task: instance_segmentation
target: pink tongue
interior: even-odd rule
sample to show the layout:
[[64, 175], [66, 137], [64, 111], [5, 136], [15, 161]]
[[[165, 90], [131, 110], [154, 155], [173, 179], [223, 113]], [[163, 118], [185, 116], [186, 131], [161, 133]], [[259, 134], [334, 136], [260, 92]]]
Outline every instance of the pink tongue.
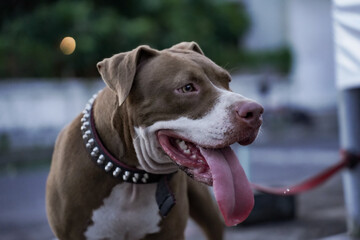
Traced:
[[227, 226], [233, 226], [245, 220], [250, 213], [254, 205], [254, 200], [253, 193], [244, 171], [239, 162], [235, 154], [229, 146], [225, 148], [216, 150], [200, 148], [201, 153], [205, 158], [211, 170], [213, 179], [213, 189], [217, 203]]

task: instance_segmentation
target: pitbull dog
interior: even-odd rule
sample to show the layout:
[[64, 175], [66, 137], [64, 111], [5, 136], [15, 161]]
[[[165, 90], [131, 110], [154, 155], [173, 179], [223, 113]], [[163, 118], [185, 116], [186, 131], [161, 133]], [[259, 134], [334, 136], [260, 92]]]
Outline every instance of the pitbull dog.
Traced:
[[[196, 42], [183, 42], [165, 50], [159, 51], [146, 46], [141, 46], [129, 52], [117, 54], [98, 63], [97, 67], [107, 86], [95, 97], [91, 99], [83, 112], [59, 134], [54, 150], [51, 167], [47, 182], [46, 200], [49, 223], [57, 238], [62, 240], [101, 239], [184, 239], [184, 232], [189, 215], [200, 225], [208, 239], [223, 239], [223, 221], [228, 226], [233, 226], [247, 218], [254, 204], [252, 191], [243, 170], [229, 145], [237, 142], [242, 145], [247, 145], [253, 142], [261, 125], [263, 109], [259, 104], [231, 91], [229, 87], [230, 77], [229, 73], [206, 57]], [[212, 186], [217, 205], [213, 201], [206, 185]]]

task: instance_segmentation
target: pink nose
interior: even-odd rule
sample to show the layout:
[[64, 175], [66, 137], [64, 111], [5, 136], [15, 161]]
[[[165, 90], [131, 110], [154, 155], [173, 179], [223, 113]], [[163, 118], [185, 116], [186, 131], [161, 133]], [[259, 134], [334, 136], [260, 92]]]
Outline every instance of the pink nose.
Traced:
[[259, 123], [261, 121], [261, 117], [264, 111], [263, 107], [259, 104], [255, 102], [252, 102], [248, 101], [250, 102], [240, 103], [235, 107], [238, 119], [243, 122], [251, 125]]

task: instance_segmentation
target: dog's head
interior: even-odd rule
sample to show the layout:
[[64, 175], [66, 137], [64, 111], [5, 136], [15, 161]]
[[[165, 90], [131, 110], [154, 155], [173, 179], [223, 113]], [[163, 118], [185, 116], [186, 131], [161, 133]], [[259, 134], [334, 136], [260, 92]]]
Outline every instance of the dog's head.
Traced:
[[[97, 66], [103, 79], [110, 88], [116, 92], [120, 106], [127, 109], [128, 117], [133, 126], [132, 139], [140, 166], [148, 172], [161, 174], [173, 172], [179, 167], [196, 180], [215, 187], [217, 183], [235, 185], [231, 183], [216, 181], [222, 178], [226, 179], [236, 171], [242, 171], [235, 155], [228, 146], [236, 142], [245, 145], [252, 143], [256, 137], [262, 122], [261, 116], [263, 112], [263, 107], [253, 101], [231, 91], [229, 85], [231, 78], [229, 73], [206, 57], [198, 45], [193, 42], [184, 42], [159, 52], [146, 46], [141, 46], [129, 52], [119, 54], [99, 62]], [[247, 181], [243, 173], [238, 176], [232, 176], [230, 180], [234, 182]]]

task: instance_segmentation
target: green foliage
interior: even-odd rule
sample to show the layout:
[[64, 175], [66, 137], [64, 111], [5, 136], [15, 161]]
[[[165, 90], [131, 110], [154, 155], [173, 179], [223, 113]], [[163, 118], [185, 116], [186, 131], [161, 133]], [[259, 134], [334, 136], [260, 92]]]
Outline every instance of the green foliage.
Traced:
[[6, 152], [10, 149], [11, 146], [9, 136], [7, 134], [3, 133], [1, 133], [0, 136], [0, 155]]
[[[40, 0], [34, 2], [20, 1], [28, 7], [17, 15], [15, 11], [10, 11], [9, 17], [1, 19], [0, 40], [0, 77], [66, 77], [70, 76], [91, 77], [98, 76], [95, 66], [97, 62], [116, 53], [130, 50], [142, 44], [146, 44], [159, 49], [167, 48], [181, 41], [195, 41], [199, 43], [206, 55], [220, 65], [230, 68], [243, 64], [250, 59], [239, 47], [239, 43], [249, 26], [248, 17], [242, 5], [236, 2], [215, 0], [142, 0], [132, 1], [106, 0], [78, 1], [62, 0], [50, 3]], [[59, 48], [60, 41], [67, 36], [72, 36], [76, 41], [76, 51], [70, 55], [63, 55]]]
[[[0, 55], [0, 60], [3, 64], [0, 67], [0, 75], [41, 77], [62, 76], [91, 76], [96, 74], [94, 67], [98, 59], [98, 53], [103, 52], [110, 54], [115, 53], [109, 50], [116, 41], [120, 33], [117, 23], [121, 22], [117, 14], [110, 9], [105, 9], [101, 11], [96, 11], [90, 2], [74, 2], [60, 1], [50, 5], [43, 5], [35, 9], [33, 13], [18, 17], [13, 20], [4, 23], [0, 36], [0, 52], [5, 53]], [[76, 39], [77, 45], [75, 53], [68, 56], [63, 55], [59, 48], [60, 42], [64, 36], [71, 36]]]
[[291, 51], [289, 47], [285, 47], [271, 51], [249, 52], [244, 52], [238, 56], [236, 61], [242, 63], [240, 67], [241, 70], [246, 69], [247, 71], [251, 70], [252, 71], [258, 71], [263, 69], [275, 71], [281, 73], [287, 74], [291, 71], [292, 63], [292, 56]]

